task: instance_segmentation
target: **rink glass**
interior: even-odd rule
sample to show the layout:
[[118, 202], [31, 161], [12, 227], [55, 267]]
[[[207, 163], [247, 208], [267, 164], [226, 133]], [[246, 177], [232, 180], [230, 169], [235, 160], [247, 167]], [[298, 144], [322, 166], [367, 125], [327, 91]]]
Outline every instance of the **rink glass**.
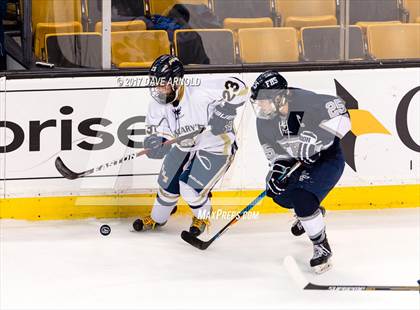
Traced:
[[[419, 39], [420, 35], [420, 2], [411, 0], [262, 0], [115, 0], [102, 2], [98, 0], [27, 0], [8, 6], [5, 22], [6, 39], [10, 54], [29, 69], [54, 70], [71, 67], [75, 72], [90, 69], [145, 69], [161, 54], [172, 53], [178, 56], [184, 64], [199, 68], [215, 67], [222, 72], [227, 68], [237, 68], [262, 65], [286, 65], [307, 66], [325, 64], [364, 64], [395, 61], [408, 62], [418, 61], [420, 57]], [[26, 70], [23, 66], [14, 63], [9, 66], [8, 70]]]

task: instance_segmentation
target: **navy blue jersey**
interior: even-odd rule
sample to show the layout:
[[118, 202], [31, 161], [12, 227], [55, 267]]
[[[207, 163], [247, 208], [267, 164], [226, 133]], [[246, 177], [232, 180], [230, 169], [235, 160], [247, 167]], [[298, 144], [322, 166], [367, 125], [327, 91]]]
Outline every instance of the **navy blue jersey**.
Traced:
[[273, 119], [263, 119], [257, 118], [257, 129], [258, 137], [267, 158], [272, 163], [278, 160], [289, 160], [292, 158], [298, 158], [297, 152], [299, 143], [310, 137], [310, 142], [317, 146], [313, 152], [325, 153], [338, 147], [339, 141], [350, 129], [350, 120], [344, 102], [341, 98], [333, 96], [315, 93], [307, 90], [291, 88], [287, 97], [288, 107], [288, 114], [283, 116], [278, 113]]

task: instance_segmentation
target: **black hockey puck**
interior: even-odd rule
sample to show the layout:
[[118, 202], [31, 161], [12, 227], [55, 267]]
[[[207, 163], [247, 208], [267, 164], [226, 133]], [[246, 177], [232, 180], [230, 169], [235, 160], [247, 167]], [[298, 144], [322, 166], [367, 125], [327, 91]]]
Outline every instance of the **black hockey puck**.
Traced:
[[102, 225], [100, 228], [100, 232], [103, 236], [107, 236], [111, 233], [111, 229], [110, 226], [105, 224], [106, 225]]
[[133, 229], [136, 231], [142, 231], [143, 227], [143, 221], [140, 219], [136, 219], [133, 223]]

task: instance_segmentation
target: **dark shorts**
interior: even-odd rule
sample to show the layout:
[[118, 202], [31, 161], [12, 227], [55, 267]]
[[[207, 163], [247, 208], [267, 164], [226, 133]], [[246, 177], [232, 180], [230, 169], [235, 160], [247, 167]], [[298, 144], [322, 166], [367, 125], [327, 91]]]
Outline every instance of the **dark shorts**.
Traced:
[[339, 180], [344, 170], [345, 162], [343, 154], [340, 147], [337, 147], [327, 155], [322, 156], [316, 163], [310, 166], [305, 166], [300, 168], [290, 176], [288, 185], [285, 192], [273, 199], [276, 203], [288, 208], [293, 208], [293, 195], [292, 191], [295, 189], [303, 189], [315, 195], [320, 204], [322, 201], [335, 186]]
[[210, 191], [227, 170], [233, 160], [234, 155], [222, 155], [211, 153], [201, 150], [193, 152], [182, 152], [178, 147], [173, 147], [164, 160], [158, 180], [159, 186], [166, 191], [173, 194], [180, 194], [179, 182], [181, 181], [187, 184], [195, 190], [198, 194], [209, 193]]

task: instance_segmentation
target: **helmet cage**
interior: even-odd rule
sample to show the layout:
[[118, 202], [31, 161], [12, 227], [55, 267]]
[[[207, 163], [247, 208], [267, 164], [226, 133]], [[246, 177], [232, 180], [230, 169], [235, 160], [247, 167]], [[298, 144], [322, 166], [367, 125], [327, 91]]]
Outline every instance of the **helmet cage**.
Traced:
[[[170, 104], [174, 102], [178, 97], [180, 86], [176, 85], [174, 85], [171, 83], [161, 83], [163, 84], [156, 85], [149, 88], [151, 96], [160, 104]], [[170, 93], [166, 93], [161, 91], [161, 88], [166, 85], [170, 85], [171, 87], [171, 91]]]
[[250, 100], [252, 104], [253, 109], [257, 118], [264, 119], [273, 119], [278, 113], [279, 109], [283, 106], [287, 104], [287, 96], [289, 92], [287, 89], [261, 89], [258, 93], [255, 99], [251, 98]]

